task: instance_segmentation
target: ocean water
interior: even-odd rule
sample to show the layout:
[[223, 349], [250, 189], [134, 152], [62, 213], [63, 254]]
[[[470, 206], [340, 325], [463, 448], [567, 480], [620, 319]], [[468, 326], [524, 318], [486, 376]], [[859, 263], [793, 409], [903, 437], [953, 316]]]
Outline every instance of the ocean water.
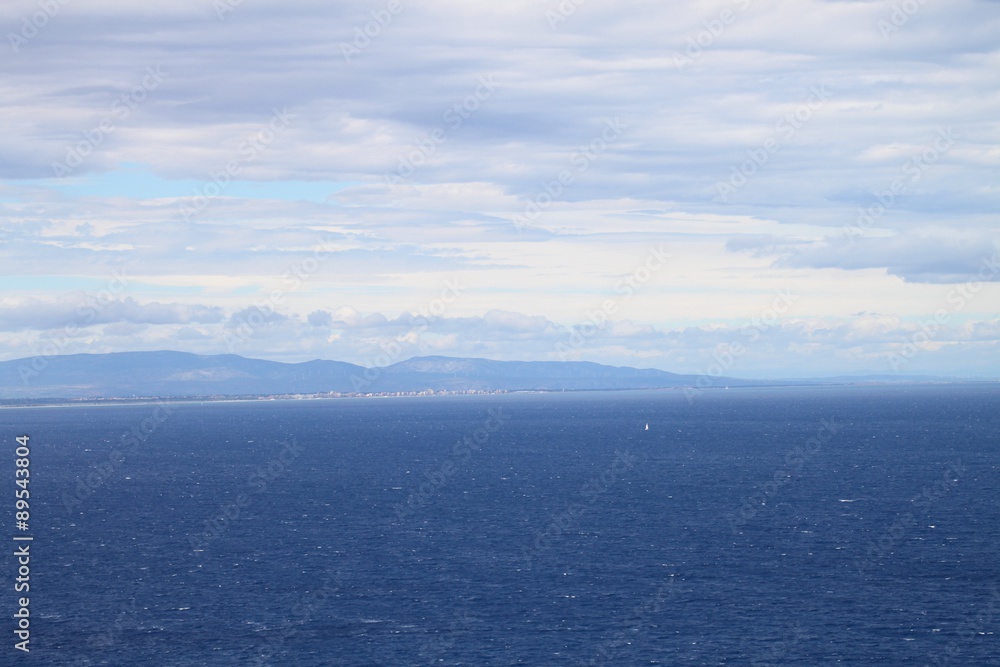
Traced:
[[[679, 391], [589, 393], [0, 409], [2, 510], [4, 642], [0, 665], [1000, 665], [1000, 387], [991, 385], [709, 390], [690, 401]], [[31, 435], [31, 652], [14, 650], [14, 436]]]

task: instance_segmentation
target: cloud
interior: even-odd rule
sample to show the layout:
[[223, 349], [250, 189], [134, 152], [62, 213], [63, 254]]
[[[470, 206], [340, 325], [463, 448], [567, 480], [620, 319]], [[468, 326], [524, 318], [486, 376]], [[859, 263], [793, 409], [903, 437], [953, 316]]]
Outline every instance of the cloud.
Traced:
[[981, 280], [1000, 283], [1000, 270], [997, 266], [997, 253], [1000, 248], [994, 239], [981, 235], [944, 236], [940, 234], [902, 233], [889, 236], [856, 236], [859, 230], [848, 228], [842, 235], [830, 237], [811, 243], [798, 240], [787, 241], [771, 236], [744, 236], [731, 239], [726, 248], [732, 251], [749, 251], [759, 257], [776, 256], [775, 266], [793, 268], [834, 268], [846, 270], [881, 269], [908, 282], [949, 284]]
[[[947, 372], [959, 348], [986, 364], [1000, 346], [1000, 319], [966, 314], [964, 304], [951, 303], [935, 317], [907, 318], [876, 312], [860, 312], [847, 317], [803, 317], [755, 318], [728, 324], [663, 328], [618, 318], [598, 326], [586, 321], [569, 326], [514, 311], [492, 311], [482, 316], [422, 317], [408, 312], [392, 318], [377, 312], [362, 313], [348, 307], [314, 312], [305, 317], [270, 312], [255, 321], [252, 307], [198, 322], [190, 314], [209, 311], [205, 307], [187, 306], [188, 316], [153, 322], [116, 321], [101, 328], [99, 343], [87, 329], [50, 329], [40, 321], [37, 328], [0, 332], [0, 340], [10, 350], [57, 350], [62, 353], [175, 348], [178, 340], [189, 350], [206, 354], [228, 351], [248, 356], [293, 361], [324, 358], [376, 365], [423, 355], [479, 356], [511, 360], [582, 360], [661, 369], [690, 374], [718, 373], [712, 366], [726, 359], [725, 374], [740, 377], [781, 377], [854, 373]], [[889, 363], [899, 353], [907, 354], [905, 367]], [[253, 325], [244, 331], [238, 328], [249, 321]], [[138, 312], [151, 312], [135, 303]], [[795, 368], [777, 373], [775, 368]]]
[[[620, 308], [580, 354], [606, 361], [638, 360], [670, 369], [698, 366], [737, 322], [755, 315], [783, 288], [803, 295], [800, 316], [816, 317], [817, 327], [786, 328], [756, 368], [822, 367], [821, 353], [849, 364], [881, 363], [868, 329], [932, 316], [949, 290], [973, 279], [997, 249], [999, 196], [992, 171], [998, 155], [995, 84], [1000, 5], [969, 0], [926, 4], [900, 19], [888, 2], [660, 2], [637, 0], [611, 4], [523, 0], [491, 4], [429, 0], [384, 17], [385, 6], [300, 0], [278, 3], [99, 0], [67, 4], [0, 61], [0, 283], [0, 325], [12, 356], [29, 353], [39, 334], [79, 320], [87, 298], [98, 298], [114, 272], [126, 267], [129, 285], [88, 321], [79, 351], [118, 350], [132, 331], [136, 345], [176, 345], [206, 353], [230, 351], [227, 337], [265, 301], [274, 312], [243, 345], [247, 352], [284, 358], [373, 356], [386, 340], [404, 339], [403, 349], [542, 359], [609, 298]], [[986, 341], [957, 337], [934, 354], [961, 369], [1000, 368], [982, 355]], [[672, 260], [627, 297], [615, 286], [640, 268], [649, 248], [668, 247]], [[419, 335], [414, 332], [448, 279], [469, 287]], [[0, 18], [15, 35], [39, 8], [33, 0], [0, 6]], [[992, 273], [974, 301], [980, 332], [999, 293]], [[900, 188], [860, 234], [845, 233], [899, 181]], [[55, 164], [76, 164], [60, 178]], [[945, 148], [941, 131], [956, 138]]]
[[[224, 321], [221, 308], [204, 305], [192, 305], [172, 303], [139, 303], [131, 298], [120, 299], [101, 294], [71, 293], [63, 298], [52, 301], [33, 299], [18, 301], [0, 300], [0, 330], [6, 331], [37, 330], [49, 330], [71, 327], [79, 328], [103, 324], [129, 325], [202, 324], [216, 324]], [[132, 331], [127, 327], [110, 328], [108, 332]]]
[[308, 315], [307, 322], [314, 327], [332, 327], [333, 319], [330, 313], [325, 311], [314, 311]]

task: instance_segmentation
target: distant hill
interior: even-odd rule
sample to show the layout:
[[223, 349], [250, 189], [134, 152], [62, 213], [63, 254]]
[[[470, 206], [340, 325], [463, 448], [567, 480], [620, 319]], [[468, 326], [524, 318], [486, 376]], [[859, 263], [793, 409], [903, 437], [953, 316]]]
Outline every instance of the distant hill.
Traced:
[[[589, 362], [532, 362], [498, 361], [474, 358], [457, 358], [430, 356], [415, 358], [386, 367], [379, 378], [379, 390], [398, 391], [397, 387], [426, 387], [434, 389], [457, 390], [469, 389], [546, 390], [645, 389], [693, 386], [699, 377], [692, 375], [680, 375], [660, 370], [610, 366]], [[733, 378], [720, 378], [715, 382], [725, 384], [745, 384], [746, 381]]]
[[339, 388], [349, 387], [352, 374], [364, 373], [365, 368], [344, 362], [319, 360], [292, 364], [245, 358], [237, 355], [199, 355], [181, 352], [160, 351], [65, 355], [0, 362], [0, 398], [87, 398], [141, 396], [186, 396], [309, 393], [344, 390]]
[[942, 382], [950, 379], [922, 376], [847, 376], [835, 378], [786, 380], [756, 380], [676, 374], [660, 370], [610, 366], [588, 362], [508, 361], [436, 356], [418, 357], [376, 369], [338, 361], [316, 360], [300, 363], [285, 363], [247, 358], [236, 355], [202, 355], [170, 351], [82, 354], [27, 358], [0, 363], [0, 400], [12, 402], [36, 399], [67, 399], [153, 397], [202, 397], [336, 393], [380, 393], [436, 391], [546, 391], [648, 389], [695, 387], [721, 387], [919, 382]]
[[[674, 374], [660, 370], [610, 366], [587, 362], [513, 362], [471, 358], [419, 357], [381, 368], [370, 369], [345, 362], [318, 360], [293, 364], [245, 358], [237, 355], [199, 355], [180, 352], [160, 351], [101, 354], [81, 354], [30, 358], [0, 362], [0, 398], [98, 398], [144, 396], [177, 397], [181, 396], [258, 395], [335, 392], [345, 393], [414, 392], [429, 390], [557, 390], [643, 389], [694, 386], [698, 376]], [[714, 385], [772, 384], [730, 378], [715, 378]]]

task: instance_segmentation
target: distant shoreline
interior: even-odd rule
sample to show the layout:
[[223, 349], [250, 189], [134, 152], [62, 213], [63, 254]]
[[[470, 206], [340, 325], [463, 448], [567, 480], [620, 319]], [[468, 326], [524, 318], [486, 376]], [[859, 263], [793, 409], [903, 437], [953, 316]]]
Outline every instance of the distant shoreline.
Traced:
[[[679, 392], [696, 389], [695, 387], [658, 387], [646, 388], [632, 388], [491, 390], [396, 392], [293, 394], [274, 394], [219, 396], [154, 396], [132, 397], [78, 398], [0, 399], [0, 409], [25, 408], [91, 407], [134, 405], [219, 403], [257, 403], [329, 400], [349, 400], [411, 398], [425, 398], [544, 394], [579, 394], [635, 392]], [[934, 385], [999, 385], [1000, 381], [995, 380], [924, 380], [873, 381], [869, 380], [818, 382], [794, 381], [766, 383], [728, 387], [713, 387], [697, 388], [699, 392], [708, 391], [717, 392], [764, 389], [836, 387], [856, 387]]]

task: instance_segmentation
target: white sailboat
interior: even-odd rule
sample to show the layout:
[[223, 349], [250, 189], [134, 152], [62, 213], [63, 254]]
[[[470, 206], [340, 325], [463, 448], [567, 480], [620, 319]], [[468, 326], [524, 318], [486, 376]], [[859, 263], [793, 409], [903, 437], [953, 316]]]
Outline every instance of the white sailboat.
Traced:
[[647, 422], [645, 425], [645, 429], [643, 430], [648, 431], [649, 429], [649, 425]]

